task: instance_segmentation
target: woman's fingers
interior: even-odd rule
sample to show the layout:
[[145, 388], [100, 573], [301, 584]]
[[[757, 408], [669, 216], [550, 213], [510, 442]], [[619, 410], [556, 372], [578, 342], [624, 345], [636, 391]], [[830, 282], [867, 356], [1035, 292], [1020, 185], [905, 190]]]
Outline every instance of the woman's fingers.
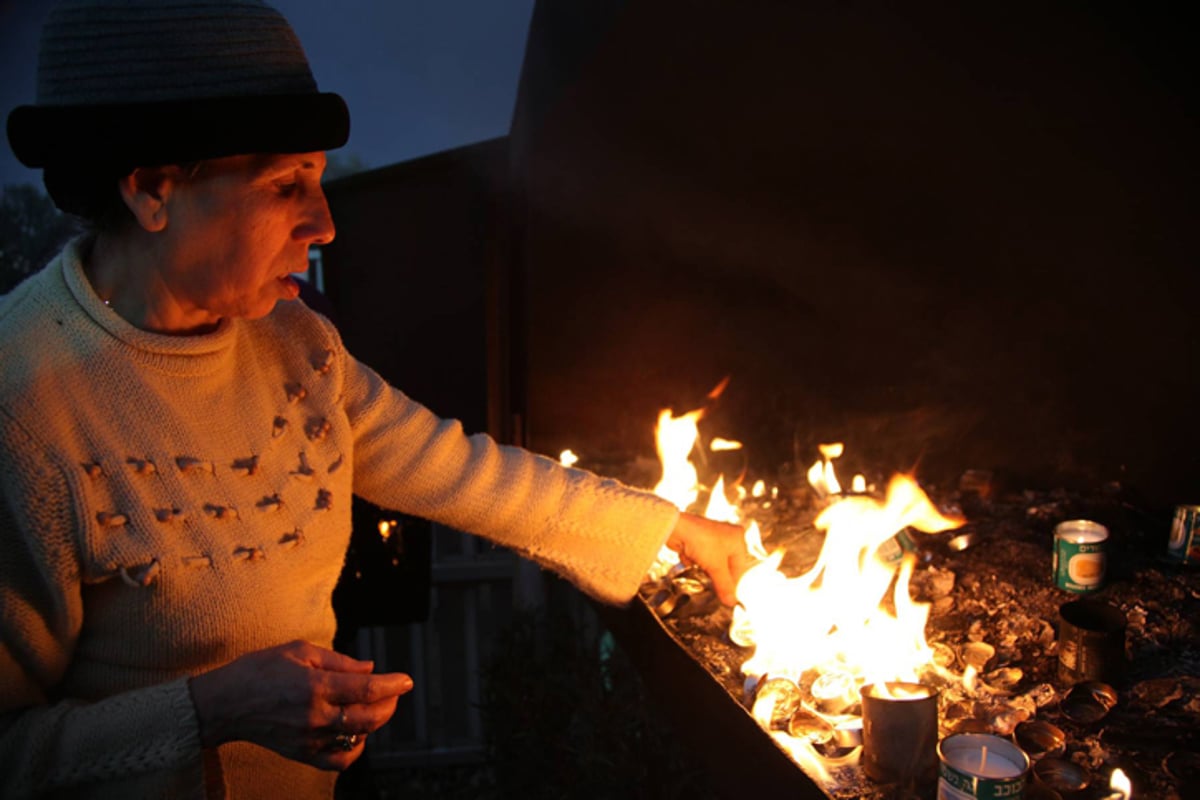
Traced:
[[667, 542], [667, 546], [677, 552], [684, 563], [700, 565], [712, 580], [714, 590], [725, 605], [736, 604], [736, 585], [742, 574], [752, 562], [746, 551], [743, 531], [737, 526], [706, 519], [692, 514], [682, 513]]
[[284, 651], [299, 661], [317, 669], [337, 672], [367, 674], [371, 673], [374, 667], [373, 661], [366, 661], [355, 659], [347, 655], [302, 641], [297, 641], [282, 646]]
[[393, 716], [399, 696], [413, 689], [412, 678], [402, 673], [372, 674], [373, 665], [305, 642], [295, 642], [249, 654], [213, 671], [193, 678], [190, 684], [205, 747], [236, 739], [253, 742], [292, 759], [326, 769], [344, 769], [361, 754], [365, 735], [378, 729]]
[[330, 727], [336, 733], [352, 733], [365, 734], [374, 732], [384, 725], [394, 714], [398, 700], [398, 696], [391, 696], [369, 704], [355, 704], [340, 707], [337, 711], [337, 716]]
[[410, 691], [413, 686], [411, 677], [403, 673], [355, 674], [332, 672], [327, 672], [324, 676], [326, 685], [325, 697], [332, 705], [369, 704], [390, 697], [397, 697]]

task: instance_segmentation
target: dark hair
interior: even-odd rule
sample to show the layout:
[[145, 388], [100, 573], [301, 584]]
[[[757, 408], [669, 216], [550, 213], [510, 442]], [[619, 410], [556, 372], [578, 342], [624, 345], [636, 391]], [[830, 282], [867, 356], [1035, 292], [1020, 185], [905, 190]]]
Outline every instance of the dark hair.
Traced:
[[[114, 232], [132, 221], [133, 217], [118, 189], [118, 180], [132, 172], [134, 168], [109, 165], [76, 165], [50, 164], [43, 169], [43, 181], [50, 196], [61, 210], [77, 217], [93, 232]], [[195, 161], [178, 165], [188, 180], [195, 179], [201, 172], [204, 161]]]

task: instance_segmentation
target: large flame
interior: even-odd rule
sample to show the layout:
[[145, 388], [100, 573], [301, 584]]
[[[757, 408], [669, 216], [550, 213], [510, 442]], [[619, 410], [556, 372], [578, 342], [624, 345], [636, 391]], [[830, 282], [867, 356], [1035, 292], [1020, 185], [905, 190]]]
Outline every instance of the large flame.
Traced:
[[[908, 586], [917, 561], [908, 554], [898, 564], [879, 551], [906, 527], [931, 534], [961, 526], [965, 520], [939, 511], [911, 475], [893, 476], [882, 501], [867, 494], [865, 478], [855, 476], [852, 495], [843, 495], [832, 461], [843, 454], [842, 443], [820, 445], [821, 457], [807, 474], [819, 497], [830, 503], [813, 522], [826, 536], [817, 562], [803, 575], [788, 578], [780, 569], [785, 552], [767, 553], [756, 522], [746, 530], [747, 550], [760, 561], [741, 576], [729, 635], [735, 643], [754, 650], [742, 666], [748, 688], [781, 677], [800, 685], [806, 672], [815, 713], [828, 723], [830, 732], [861, 724], [861, 720], [844, 713], [857, 703], [859, 690], [866, 684], [919, 683], [921, 671], [933, 662], [933, 652], [923, 636], [930, 605], [912, 600]], [[685, 510], [695, 504], [702, 490], [696, 468], [688, 459], [698, 439], [702, 409], [676, 418], [669, 410], [660, 414], [656, 438], [664, 476], [654, 491]], [[816, 781], [830, 782], [829, 769], [856, 761], [858, 750], [833, 758], [818, 756], [809, 739], [772, 729], [778, 697], [757, 697], [752, 713], [764, 728]], [[710, 518], [740, 524], [740, 509], [727, 498], [723, 476], [713, 488], [704, 514]], [[666, 549], [651, 574], [654, 578], [668, 573], [675, 554]], [[755, 499], [765, 495], [765, 486], [759, 481], [750, 493]], [[747, 493], [738, 486], [739, 499]]]
[[[933, 659], [924, 637], [929, 605], [911, 600], [907, 586], [916, 561], [906, 556], [898, 572], [875, 555], [880, 546], [906, 526], [930, 533], [961, 526], [962, 520], [940, 514], [911, 476], [899, 475], [891, 480], [884, 502], [864, 495], [845, 498], [826, 508], [813, 523], [826, 532], [823, 548], [814, 566], [805, 574], [791, 579], [779, 572], [782, 550], [748, 571], [739, 583], [731, 635], [738, 644], [756, 648], [742, 670], [752, 680], [764, 675], [792, 677], [797, 680], [807, 669], [850, 673], [863, 682], [917, 681], [919, 669]], [[886, 599], [894, 577], [893, 610], [888, 610]]]

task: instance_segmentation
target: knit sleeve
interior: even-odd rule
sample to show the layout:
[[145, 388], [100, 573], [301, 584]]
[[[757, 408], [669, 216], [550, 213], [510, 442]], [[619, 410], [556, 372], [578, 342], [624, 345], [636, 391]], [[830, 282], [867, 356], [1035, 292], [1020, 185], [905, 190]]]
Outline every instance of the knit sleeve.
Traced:
[[458, 421], [441, 419], [388, 384], [370, 369], [345, 355], [346, 407], [354, 432], [354, 491], [369, 501], [485, 537], [555, 571], [598, 600], [612, 604], [629, 602], [679, 516], [674, 505], [653, 495], [582, 470], [565, 468], [555, 461], [515, 447], [500, 445], [484, 434], [466, 435]]
[[15, 798], [106, 781], [134, 778], [154, 771], [192, 766], [200, 776], [201, 754], [198, 725], [185, 679], [119, 694], [91, 704], [61, 696], [60, 685], [70, 666], [83, 621], [80, 561], [73, 493], [64, 472], [48, 461], [48, 450], [0, 410], [0, 796]]

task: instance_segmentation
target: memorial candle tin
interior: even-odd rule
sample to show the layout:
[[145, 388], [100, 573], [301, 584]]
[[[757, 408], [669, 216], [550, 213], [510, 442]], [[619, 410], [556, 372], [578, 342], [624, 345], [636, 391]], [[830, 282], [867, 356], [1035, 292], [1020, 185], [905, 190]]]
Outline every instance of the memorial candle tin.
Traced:
[[948, 736], [938, 744], [939, 770], [937, 800], [1015, 800], [1023, 797], [1030, 761], [1028, 755], [1019, 747], [1006, 739], [991, 734], [960, 733]]
[[1200, 563], [1200, 535], [1197, 530], [1200, 526], [1200, 505], [1181, 505], [1176, 507], [1175, 513], [1171, 527], [1168, 545], [1168, 557], [1173, 560], [1184, 563]]
[[1108, 530], [1104, 525], [1088, 520], [1071, 520], [1057, 524], [1054, 533], [1053, 569], [1055, 585], [1059, 588], [1074, 593], [1087, 593], [1099, 590], [1104, 584], [1106, 569]]

